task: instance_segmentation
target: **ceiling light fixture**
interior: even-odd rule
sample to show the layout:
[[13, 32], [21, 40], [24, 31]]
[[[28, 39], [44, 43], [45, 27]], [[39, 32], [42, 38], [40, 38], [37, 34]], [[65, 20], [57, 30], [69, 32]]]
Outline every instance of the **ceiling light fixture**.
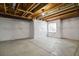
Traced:
[[46, 13], [42, 13], [42, 16], [46, 15], [44, 14]]
[[43, 8], [42, 10], [42, 16], [44, 16], [45, 15], [44, 10]]

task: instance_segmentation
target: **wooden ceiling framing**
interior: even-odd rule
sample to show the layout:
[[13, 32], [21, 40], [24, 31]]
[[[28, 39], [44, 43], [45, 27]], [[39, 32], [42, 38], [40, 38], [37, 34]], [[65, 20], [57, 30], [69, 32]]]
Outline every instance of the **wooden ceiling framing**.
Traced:
[[79, 17], [79, 7], [78, 3], [64, 3], [60, 4], [51, 9], [47, 10], [49, 11], [44, 12], [44, 15], [41, 14], [36, 17], [39, 18], [41, 20], [42, 19], [46, 21], [50, 21], [59, 19], [63, 19], [75, 17]]
[[[6, 15], [13, 16], [26, 19], [27, 20], [31, 20], [33, 18], [32, 15], [41, 8], [47, 5], [49, 3], [0, 3], [0, 13]], [[39, 6], [40, 6], [40, 7], [39, 8]], [[34, 10], [35, 10], [35, 11], [34, 12]]]
[[[51, 9], [59, 8], [65, 4], [67, 3], [0, 3], [0, 14], [3, 14], [4, 15], [14, 16], [14, 17], [23, 18], [27, 20], [32, 20], [34, 17], [37, 17], [40, 16], [42, 12], [42, 9], [44, 9], [45, 12], [50, 12]], [[62, 14], [63, 16], [61, 17], [61, 13], [58, 13], [54, 15], [52, 14], [44, 17], [41, 17], [46, 20], [46, 21], [49, 20], [50, 18], [55, 19], [55, 18], [63, 18], [64, 17], [64, 18], [67, 18], [67, 16], [64, 16], [64, 12], [65, 12], [65, 14], [67, 15], [66, 13], [67, 11], [64, 11], [62, 12], [63, 14]], [[73, 14], [73, 16], [78, 16], [78, 6], [75, 11], [73, 11], [73, 13], [72, 12], [68, 14], [68, 17], [70, 15], [70, 16]], [[77, 12], [76, 12], [77, 9]], [[71, 9], [72, 10], [72, 9]], [[75, 14], [75, 15], [74, 15]]]
[[[72, 4], [71, 5], [70, 4], [64, 4], [66, 5], [65, 6], [62, 6], [61, 6], [57, 9], [59, 9], [58, 12], [56, 11], [57, 12], [50, 15], [43, 17], [43, 19], [46, 19], [48, 21], [59, 19], [63, 19], [62, 20], [67, 18], [78, 17], [79, 17], [79, 5], [76, 3]], [[64, 7], [66, 6], [69, 5], [71, 6], [66, 7], [68, 8]], [[60, 8], [63, 7], [65, 8]], [[53, 11], [53, 10], [52, 9], [52, 11]], [[60, 10], [61, 10], [61, 11], [60, 12]]]

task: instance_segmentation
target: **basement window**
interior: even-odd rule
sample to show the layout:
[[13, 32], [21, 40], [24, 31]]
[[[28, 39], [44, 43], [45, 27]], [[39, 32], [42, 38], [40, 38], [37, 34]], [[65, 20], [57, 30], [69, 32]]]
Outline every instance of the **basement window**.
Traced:
[[56, 27], [56, 23], [49, 23], [48, 26], [48, 32], [54, 32], [55, 33], [57, 28]]

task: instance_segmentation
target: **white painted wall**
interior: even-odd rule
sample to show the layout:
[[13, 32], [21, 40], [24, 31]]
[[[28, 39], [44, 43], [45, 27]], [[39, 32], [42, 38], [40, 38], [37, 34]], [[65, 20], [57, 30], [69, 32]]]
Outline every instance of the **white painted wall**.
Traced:
[[32, 24], [33, 26], [32, 22], [20, 20], [18, 19], [6, 18], [0, 17], [0, 41], [11, 40], [25, 38], [29, 38], [33, 36], [31, 34], [29, 34], [33, 31], [29, 29], [32, 29], [31, 26]]
[[31, 21], [30, 24], [30, 38], [34, 38], [34, 22]]
[[36, 39], [43, 38], [47, 37], [47, 22], [40, 20], [34, 20], [34, 38]]
[[56, 22], [57, 24], [57, 32], [55, 33], [48, 33], [49, 38], [50, 37], [63, 38], [71, 39], [75, 40], [79, 40], [79, 17], [73, 17], [75, 18], [70, 18], [62, 20], [63, 21], [58, 20], [52, 21], [47, 23]]
[[[35, 20], [34, 23], [34, 39], [35, 37], [34, 41], [38, 46], [43, 47], [45, 47], [43, 48], [55, 55], [58, 55], [63, 56], [61, 55], [65, 56], [64, 55], [66, 56], [71, 55], [75, 55], [77, 46], [77, 43], [74, 41], [67, 40], [63, 39], [62, 40], [60, 39], [56, 39], [59, 38], [64, 34], [61, 33], [62, 31], [61, 30], [63, 26], [60, 26], [64, 24], [65, 25], [68, 25], [66, 24], [64, 22], [64, 21], [70, 21], [68, 20], [59, 21], [61, 20], [52, 21], [52, 22], [56, 22], [57, 24], [57, 32], [55, 34], [51, 33], [48, 33], [51, 35], [49, 36], [56, 37], [56, 38], [47, 37], [47, 28], [46, 30], [47, 26], [47, 22], [38, 20]], [[76, 23], [74, 27], [77, 26], [79, 26], [78, 24], [79, 22], [77, 24]], [[78, 51], [76, 55], [79, 55]], [[73, 22], [74, 24], [74, 21], [77, 22], [75, 19]], [[72, 31], [72, 35], [74, 34]], [[71, 25], [69, 25], [69, 26], [73, 26]], [[63, 33], [67, 33], [65, 32], [63, 32]], [[77, 27], [76, 29], [78, 30]], [[66, 22], [68, 23], [70, 22]], [[75, 30], [74, 32], [76, 32]], [[77, 33], [76, 35], [78, 35]], [[50, 22], [49, 21], [49, 23], [50, 23]], [[62, 23], [61, 24], [61, 22], [62, 22]], [[65, 31], [65, 28], [64, 29]], [[68, 29], [69, 29], [69, 28], [68, 27]], [[77, 32], [78, 32], [78, 31], [77, 30]], [[62, 35], [61, 36], [61, 34], [62, 34]], [[73, 36], [73, 37], [74, 37], [75, 36]], [[76, 43], [76, 44], [75, 45], [75, 43]]]
[[[46, 30], [47, 26], [47, 22], [43, 21], [37, 20], [34, 21], [34, 38], [37, 40], [33, 41], [40, 46], [41, 48], [41, 46], [45, 48], [43, 49], [45, 49], [55, 55], [60, 55], [60, 56], [64, 55], [62, 56], [75, 55], [79, 55], [79, 49], [77, 43], [78, 45], [78, 42], [69, 40], [61, 39], [63, 40], [59, 39], [56, 38], [64, 38], [76, 40], [79, 40], [79, 17], [74, 17], [76, 18], [70, 18], [62, 21], [58, 20], [52, 21], [52, 23], [55, 22], [57, 23], [57, 32], [55, 33], [48, 33], [50, 37], [47, 37], [47, 28]], [[57, 37], [55, 38], [50, 38], [52, 37]]]
[[66, 19], [61, 22], [63, 22], [62, 26], [63, 24], [62, 31], [62, 35], [63, 33], [62, 37], [65, 38], [76, 40], [79, 40], [79, 17], [74, 17], [76, 18], [72, 18]]

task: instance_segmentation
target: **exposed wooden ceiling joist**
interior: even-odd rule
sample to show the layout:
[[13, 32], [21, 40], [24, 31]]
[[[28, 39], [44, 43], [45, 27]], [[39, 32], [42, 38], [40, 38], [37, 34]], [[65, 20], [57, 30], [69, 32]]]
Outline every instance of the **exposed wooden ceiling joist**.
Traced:
[[7, 12], [6, 5], [4, 2], [4, 6], [5, 14]]
[[37, 7], [40, 3], [36, 4], [32, 9], [28, 10], [31, 11]]
[[26, 15], [27, 14], [27, 10], [28, 11], [36, 4], [34, 3], [26, 10], [25, 14], [24, 12], [22, 16]]
[[53, 17], [45, 20], [47, 21], [51, 21], [61, 19], [62, 20], [68, 18], [74, 17], [78, 17], [79, 16], [79, 12], [77, 11], [73, 11], [73, 12], [60, 15], [60, 16]]
[[16, 9], [19, 11], [25, 12], [27, 12], [21, 9]]
[[[35, 5], [34, 3], [35, 6], [34, 6], [29, 10], [30, 12], [34, 9], [39, 5], [41, 4], [39, 3]], [[24, 16], [28, 14], [26, 12], [26, 14]], [[31, 12], [31, 14], [32, 14], [32, 13]]]
[[[48, 12], [52, 9], [58, 8], [65, 5], [65, 4], [69, 4], [67, 3], [18, 3], [14, 4], [15, 5], [13, 9], [13, 4], [13, 3], [2, 3], [4, 4], [0, 4], [0, 13], [1, 13], [12, 16], [26, 19], [33, 19], [33, 18], [41, 15], [42, 13], [42, 9], [44, 9], [44, 12]], [[63, 12], [60, 12], [56, 14], [51, 16], [51, 15], [44, 17], [44, 19], [48, 19], [53, 17], [57, 18], [55, 17], [61, 16], [59, 14], [66, 12], [67, 13], [66, 11], [61, 11]], [[76, 5], [77, 5], [77, 4], [76, 3]], [[74, 8], [73, 7], [73, 9], [74, 9]], [[74, 11], [74, 13], [75, 13], [75, 12]]]
[[32, 15], [32, 12], [28, 11], [20, 10], [22, 9], [16, 9], [19, 11], [25, 12], [22, 14], [27, 13], [31, 13]]
[[16, 14], [18, 8], [20, 4], [18, 2], [18, 6], [17, 4], [15, 12], [14, 14]]
[[60, 16], [60, 15], [68, 13], [73, 11], [73, 12], [78, 10], [79, 8], [79, 7], [75, 6], [69, 9], [65, 8], [67, 10], [64, 10], [54, 14], [52, 14], [46, 17], [43, 18], [48, 19]]
[[62, 3], [56, 3], [52, 4], [54, 3], [50, 3], [46, 5], [34, 13], [33, 17], [35, 17], [41, 14], [42, 13], [42, 9], [44, 9], [46, 13], [46, 11], [47, 11], [60, 5], [62, 5]]

